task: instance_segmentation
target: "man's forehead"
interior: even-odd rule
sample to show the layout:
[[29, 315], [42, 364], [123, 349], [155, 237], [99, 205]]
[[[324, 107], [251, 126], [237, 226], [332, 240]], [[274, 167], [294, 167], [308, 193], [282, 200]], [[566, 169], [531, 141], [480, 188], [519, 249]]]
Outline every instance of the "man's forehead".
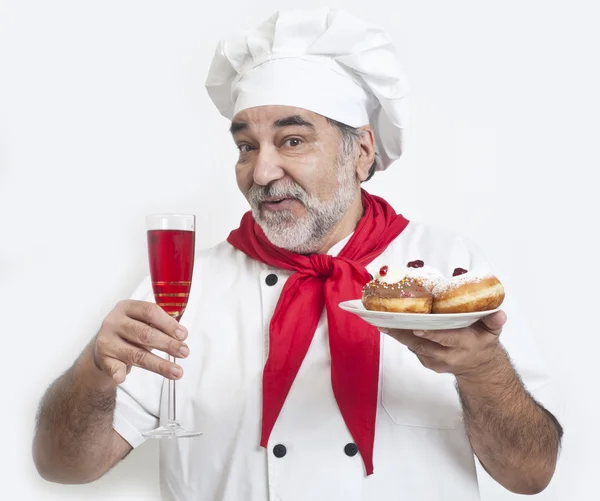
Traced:
[[279, 120], [289, 117], [299, 117], [310, 123], [315, 124], [324, 119], [321, 115], [305, 109], [291, 106], [273, 105], [266, 105], [246, 109], [239, 112], [232, 118], [232, 123], [241, 122], [251, 125], [267, 125], [272, 126]]

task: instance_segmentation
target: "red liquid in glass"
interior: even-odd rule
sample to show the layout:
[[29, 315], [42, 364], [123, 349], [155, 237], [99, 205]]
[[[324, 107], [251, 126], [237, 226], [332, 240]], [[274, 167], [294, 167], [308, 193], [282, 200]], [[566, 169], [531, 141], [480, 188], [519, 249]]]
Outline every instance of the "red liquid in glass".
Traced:
[[150, 270], [153, 289], [156, 302], [170, 315], [179, 320], [183, 314], [187, 305], [193, 272], [195, 244], [195, 232], [183, 230], [149, 230], [147, 233]]

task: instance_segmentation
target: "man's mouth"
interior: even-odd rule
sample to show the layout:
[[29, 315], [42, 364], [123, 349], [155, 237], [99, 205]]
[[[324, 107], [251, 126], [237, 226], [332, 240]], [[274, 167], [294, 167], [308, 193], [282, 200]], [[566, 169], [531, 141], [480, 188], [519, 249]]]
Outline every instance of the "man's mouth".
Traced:
[[272, 197], [262, 201], [261, 205], [264, 209], [274, 211], [291, 209], [296, 203], [300, 203], [297, 199], [293, 198], [282, 198]]

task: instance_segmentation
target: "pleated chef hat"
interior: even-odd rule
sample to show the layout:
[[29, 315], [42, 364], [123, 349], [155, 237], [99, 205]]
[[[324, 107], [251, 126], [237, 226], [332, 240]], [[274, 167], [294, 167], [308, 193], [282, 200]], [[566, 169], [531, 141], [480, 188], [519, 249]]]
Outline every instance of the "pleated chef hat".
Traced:
[[402, 154], [402, 132], [407, 120], [407, 81], [389, 36], [382, 30], [338, 9], [319, 8], [312, 10], [280, 11], [258, 27], [228, 40], [221, 41], [217, 47], [206, 81], [208, 93], [222, 115], [229, 119], [242, 110], [263, 105], [286, 105], [305, 109], [353, 127], [371, 124], [376, 135], [377, 169], [382, 171]]

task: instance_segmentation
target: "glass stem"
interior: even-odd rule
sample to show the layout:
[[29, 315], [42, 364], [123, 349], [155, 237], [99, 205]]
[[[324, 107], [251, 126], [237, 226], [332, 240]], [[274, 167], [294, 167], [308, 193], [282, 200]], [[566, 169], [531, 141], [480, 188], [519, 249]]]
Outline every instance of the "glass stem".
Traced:
[[[176, 401], [175, 380], [169, 379], [168, 382], [168, 425], [176, 424]], [[176, 363], [176, 358], [169, 355], [169, 361], [172, 363]]]

